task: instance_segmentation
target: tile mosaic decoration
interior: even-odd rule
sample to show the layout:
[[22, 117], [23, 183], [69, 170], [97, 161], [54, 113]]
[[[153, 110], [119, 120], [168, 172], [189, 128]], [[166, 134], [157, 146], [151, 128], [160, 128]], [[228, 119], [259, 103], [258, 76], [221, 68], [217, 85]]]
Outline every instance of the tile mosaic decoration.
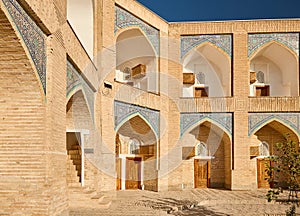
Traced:
[[115, 129], [116, 129], [133, 115], [138, 114], [142, 116], [152, 128], [157, 137], [159, 137], [159, 130], [160, 116], [160, 112], [155, 110], [150, 109], [143, 107], [118, 101], [114, 101], [114, 107], [115, 125]]
[[180, 134], [181, 136], [190, 129], [192, 129], [191, 127], [203, 120], [206, 119], [212, 120], [212, 123], [216, 123], [223, 127], [228, 133], [231, 137], [232, 135], [232, 119], [233, 121], [232, 113], [181, 113], [180, 116]]
[[67, 95], [65, 96], [69, 97], [69, 96], [74, 90], [78, 88], [82, 88], [84, 94], [87, 101], [88, 106], [92, 116], [92, 119], [94, 119], [94, 107], [95, 97], [95, 93], [89, 85], [85, 80], [80, 74], [70, 61], [67, 61]]
[[249, 34], [248, 37], [248, 57], [252, 56], [253, 53], [262, 46], [269, 42], [274, 41], [278, 42], [286, 46], [296, 53], [298, 57], [299, 55], [299, 33], [270, 33], [266, 34]]
[[157, 55], [159, 55], [160, 51], [160, 45], [159, 30], [151, 26], [135, 16], [127, 11], [117, 6], [115, 6], [115, 34], [119, 31], [117, 30], [123, 29], [127, 27], [133, 27], [131, 26], [139, 27], [145, 34], [148, 38], [149, 40], [152, 44], [155, 50]]
[[259, 129], [266, 123], [276, 119], [292, 128], [300, 135], [300, 113], [249, 113], [248, 127], [249, 133], [248, 131], [249, 136], [253, 134], [257, 129]]
[[209, 42], [223, 50], [226, 53], [231, 57], [232, 57], [232, 35], [196, 35], [192, 36], [181, 36], [181, 59], [190, 51], [194, 48], [206, 42]]
[[45, 94], [46, 94], [46, 35], [42, 31], [18, 3], [16, 0], [2, 0], [4, 4], [20, 34], [29, 52], [37, 71]]

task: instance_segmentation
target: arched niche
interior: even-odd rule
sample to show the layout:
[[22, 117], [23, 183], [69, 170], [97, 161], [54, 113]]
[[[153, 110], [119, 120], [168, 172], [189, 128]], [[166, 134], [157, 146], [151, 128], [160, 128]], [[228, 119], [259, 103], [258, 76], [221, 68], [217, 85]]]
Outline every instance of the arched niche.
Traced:
[[119, 128], [116, 134], [116, 150], [117, 166], [116, 164], [117, 180], [117, 190], [136, 189], [141, 189], [145, 190], [158, 191], [157, 163], [157, 146], [158, 142], [155, 134], [148, 123], [140, 116], [136, 115], [131, 118], [122, 124]]
[[187, 54], [183, 60], [183, 73], [193, 73], [195, 77], [195, 81], [191, 83], [183, 85], [183, 97], [195, 97], [195, 88], [199, 87], [206, 87], [208, 90], [207, 95], [210, 97], [224, 97], [231, 96], [231, 58], [225, 53], [214, 45], [209, 43], [205, 43], [192, 50]]
[[67, 3], [67, 19], [70, 24], [75, 32], [78, 38], [88, 54], [91, 59], [93, 59], [94, 35], [94, 4], [93, 0], [68, 0]]
[[122, 30], [116, 39], [116, 75], [115, 80], [119, 82], [128, 84], [140, 89], [151, 92], [158, 93], [158, 66], [157, 59], [154, 48], [142, 31], [138, 28], [133, 27]]
[[[295, 55], [295, 53], [285, 46], [276, 42], [270, 42], [257, 51], [252, 57], [250, 61], [250, 70], [256, 72], [257, 81], [250, 85], [250, 96], [281, 96], [279, 97], [288, 96], [299, 96], [299, 74], [298, 61]], [[263, 83], [260, 78], [261, 78], [263, 73], [264, 77]]]
[[[208, 169], [204, 172], [209, 174], [211, 176], [208, 176], [206, 187], [225, 188], [229, 188], [231, 180], [231, 140], [228, 133], [212, 122], [208, 121], [204, 121], [193, 127], [184, 133], [181, 139], [182, 151], [183, 154], [182, 157], [185, 163], [191, 164], [188, 161], [195, 160], [194, 167], [184, 171], [183, 175], [188, 176], [194, 176], [195, 180], [194, 181], [195, 187], [198, 187], [197, 181], [199, 184], [197, 176], [201, 176], [203, 174], [199, 173], [199, 169], [198, 165], [204, 162], [208, 162], [209, 166], [200, 168], [202, 169]], [[190, 150], [189, 152], [186, 150]]]
[[[259, 151], [258, 156], [251, 160], [252, 166], [250, 167], [256, 167], [257, 187], [260, 188], [268, 188], [273, 187], [273, 183], [269, 184], [269, 182], [265, 179], [269, 177], [266, 171], [268, 166], [273, 166], [273, 165], [268, 158], [268, 156], [277, 155], [279, 154], [276, 147], [276, 144], [284, 141], [284, 136], [289, 135], [290, 139], [294, 141], [295, 143], [299, 143], [299, 138], [297, 134], [287, 125], [283, 123], [276, 120], [270, 122], [263, 125], [253, 134], [250, 137], [251, 146], [257, 146]], [[273, 180], [279, 183], [279, 185], [284, 187], [286, 183], [285, 177], [277, 173]]]

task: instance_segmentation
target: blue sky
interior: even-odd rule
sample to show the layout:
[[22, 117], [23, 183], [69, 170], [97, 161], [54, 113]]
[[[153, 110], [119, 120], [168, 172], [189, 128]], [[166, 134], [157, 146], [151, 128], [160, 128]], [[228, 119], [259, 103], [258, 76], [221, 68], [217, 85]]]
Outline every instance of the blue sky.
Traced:
[[228, 20], [264, 19], [289, 18], [300, 18], [300, 0], [204, 0], [206, 1], [200, 0], [136, 0], [138, 1], [150, 9], [169, 22], [176, 21], [205, 21]]

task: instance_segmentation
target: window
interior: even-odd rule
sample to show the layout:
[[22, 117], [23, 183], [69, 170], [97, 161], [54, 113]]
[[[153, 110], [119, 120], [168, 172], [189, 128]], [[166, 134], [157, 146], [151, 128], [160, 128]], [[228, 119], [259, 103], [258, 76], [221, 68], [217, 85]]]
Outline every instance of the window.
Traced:
[[200, 143], [196, 145], [195, 152], [195, 156], [206, 157], [210, 154], [208, 154], [207, 145], [205, 143], [201, 142]]
[[200, 72], [196, 74], [196, 78], [199, 84], [205, 84], [205, 74], [202, 72]]
[[265, 75], [262, 71], [258, 71], [260, 72], [257, 72], [256, 76], [258, 83], [265, 83]]
[[139, 154], [140, 150], [140, 141], [134, 138], [132, 139], [130, 139], [128, 143], [128, 153], [131, 154]]
[[270, 156], [269, 151], [269, 146], [267, 142], [262, 142], [261, 144], [260, 142], [259, 148], [260, 156], [266, 156], [264, 157]]

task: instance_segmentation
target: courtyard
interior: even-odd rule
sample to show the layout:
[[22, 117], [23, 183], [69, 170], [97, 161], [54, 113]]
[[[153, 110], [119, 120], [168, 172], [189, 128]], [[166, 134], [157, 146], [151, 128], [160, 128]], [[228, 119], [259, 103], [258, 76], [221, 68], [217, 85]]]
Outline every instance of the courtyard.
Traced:
[[[136, 190], [103, 192], [98, 193], [85, 189], [73, 188], [70, 192], [70, 198], [69, 205], [70, 215], [74, 216], [85, 215], [125, 216], [140, 215], [146, 216], [163, 215], [173, 215], [177, 216], [186, 215], [202, 216], [213, 215], [221, 216], [230, 215], [271, 215], [284, 215], [289, 206], [285, 203], [276, 202], [272, 203], [268, 203], [265, 197], [267, 190], [263, 189], [250, 191], [234, 191], [214, 189], [191, 189], [179, 191], [152, 192], [148, 191]], [[287, 198], [286, 193], [281, 198]], [[300, 213], [299, 208], [296, 213]]]

